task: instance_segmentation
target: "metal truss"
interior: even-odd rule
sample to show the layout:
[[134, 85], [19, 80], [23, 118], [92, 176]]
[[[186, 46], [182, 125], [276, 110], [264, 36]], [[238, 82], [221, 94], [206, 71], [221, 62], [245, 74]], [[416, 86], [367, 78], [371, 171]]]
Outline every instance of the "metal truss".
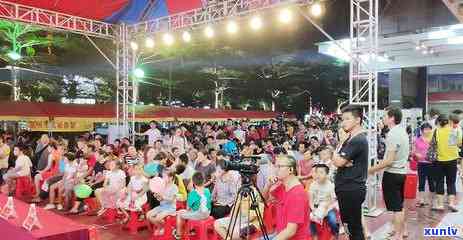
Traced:
[[103, 38], [111, 39], [115, 38], [114, 33], [114, 25], [103, 22], [65, 14], [53, 11], [28, 6], [4, 1], [0, 1], [0, 18], [7, 19], [7, 20], [24, 22], [29, 24], [41, 26], [58, 30], [63, 30], [88, 35]]
[[188, 11], [163, 17], [135, 24], [130, 26], [129, 29], [131, 36], [136, 36], [168, 31], [172, 31], [204, 25], [216, 23], [227, 18], [248, 15], [255, 12], [276, 7], [288, 5], [303, 5], [312, 2], [312, 0], [223, 0], [208, 5], [207, 7], [195, 9]]
[[137, 99], [137, 82], [130, 78], [130, 73], [137, 64], [137, 57], [140, 53], [133, 51], [130, 47], [130, 41], [135, 38], [162, 32], [167, 31], [172, 31], [204, 25], [213, 24], [230, 17], [243, 16], [256, 12], [276, 7], [287, 6], [302, 5], [313, 2], [311, 0], [224, 0], [213, 4], [209, 4], [206, 8], [200, 8], [132, 25], [121, 26], [118, 41], [118, 50], [117, 65], [119, 70], [117, 72], [118, 93], [117, 102], [117, 123], [120, 127], [119, 136], [130, 136], [134, 140], [135, 107]]
[[117, 55], [116, 64], [117, 74], [116, 72], [117, 88], [116, 109], [118, 132], [119, 137], [132, 136], [132, 141], [134, 141], [135, 107], [136, 102], [135, 89], [135, 79], [130, 77], [130, 73], [135, 65], [136, 56], [135, 51], [131, 50], [130, 45], [130, 41], [128, 37], [127, 25], [123, 24], [119, 26], [118, 37], [116, 44], [117, 44]]
[[[378, 44], [378, 32], [379, 28], [378, 9], [378, 0], [351, 0], [350, 9], [350, 32], [351, 54], [349, 84], [349, 99], [351, 104], [363, 106], [366, 111], [366, 124], [368, 133], [369, 151], [369, 166], [377, 164], [377, 150], [378, 90], [376, 63]], [[377, 174], [368, 180], [368, 188], [365, 209], [368, 216], [379, 216], [383, 211], [377, 207], [377, 197], [379, 177]]]

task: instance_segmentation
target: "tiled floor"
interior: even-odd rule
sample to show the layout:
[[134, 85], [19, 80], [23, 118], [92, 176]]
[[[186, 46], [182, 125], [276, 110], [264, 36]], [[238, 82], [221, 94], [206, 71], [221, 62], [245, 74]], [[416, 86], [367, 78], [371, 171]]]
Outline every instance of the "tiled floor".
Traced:
[[[446, 211], [441, 213], [429, 210], [429, 207], [423, 208], [415, 208], [415, 200], [407, 200], [406, 203], [407, 210], [406, 218], [408, 226], [408, 231], [409, 235], [408, 239], [413, 240], [430, 239], [428, 240], [441, 239], [453, 239], [451, 240], [463, 239], [463, 194], [462, 183], [458, 182], [459, 187], [458, 192], [459, 203], [458, 207], [460, 211], [457, 213], [450, 213]], [[105, 223], [96, 217], [82, 216], [68, 216], [78, 222], [95, 226], [97, 229], [100, 237], [99, 240], [114, 240], [118, 239], [139, 240], [149, 239], [151, 234], [148, 230], [143, 230], [135, 235], [131, 235], [127, 230], [123, 230], [119, 223], [114, 223], [108, 226], [104, 227]], [[386, 240], [386, 235], [390, 230], [391, 227], [390, 222], [392, 216], [391, 213], [386, 212], [375, 218], [366, 217], [366, 221], [373, 240]], [[437, 226], [441, 227], [454, 226], [460, 226], [461, 228], [460, 237], [446, 238], [425, 238], [423, 235], [423, 227], [435, 227]], [[382, 200], [378, 201], [380, 207], [383, 205]], [[381, 195], [378, 196], [381, 200]], [[345, 237], [341, 239], [346, 239]]]

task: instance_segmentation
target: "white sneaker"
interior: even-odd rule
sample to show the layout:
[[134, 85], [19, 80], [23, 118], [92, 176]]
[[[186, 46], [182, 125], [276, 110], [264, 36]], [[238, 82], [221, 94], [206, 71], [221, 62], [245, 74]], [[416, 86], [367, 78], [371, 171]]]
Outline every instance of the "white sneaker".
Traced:
[[48, 204], [43, 208], [46, 210], [50, 210], [55, 209], [55, 205], [53, 204]]
[[56, 209], [59, 211], [62, 211], [64, 207], [62, 206], [64, 205], [58, 204]]

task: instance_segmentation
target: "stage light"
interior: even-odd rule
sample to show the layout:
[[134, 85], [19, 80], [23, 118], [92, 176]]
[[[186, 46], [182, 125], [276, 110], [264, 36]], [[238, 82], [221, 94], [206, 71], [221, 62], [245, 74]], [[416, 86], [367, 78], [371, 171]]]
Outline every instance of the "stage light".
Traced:
[[421, 48], [418, 44], [415, 48], [415, 50], [420, 50]]
[[134, 71], [134, 76], [137, 78], [143, 78], [145, 75], [144, 71], [140, 68], [136, 68]]
[[207, 38], [211, 38], [214, 37], [214, 30], [211, 28], [213, 27], [207, 26], [204, 31], [205, 34]]
[[155, 44], [154, 40], [150, 38], [146, 38], [145, 43], [146, 47], [149, 48], [153, 48]]
[[14, 51], [9, 51], [11, 52], [7, 53], [7, 55], [11, 60], [16, 61], [21, 59], [21, 55], [18, 53]]
[[447, 40], [447, 43], [453, 45], [463, 44], [463, 36], [459, 36], [457, 37], [448, 38]]
[[131, 40], [130, 45], [131, 49], [134, 51], [138, 50], [138, 44], [136, 42], [132, 41]]
[[238, 30], [238, 25], [235, 23], [237, 22], [231, 21], [227, 24], [227, 32], [231, 34], [235, 34]]
[[428, 54], [428, 50], [426, 49], [425, 48], [422, 52], [423, 55], [427, 55]]
[[174, 39], [172, 35], [168, 33], [165, 33], [163, 36], [163, 41], [165, 45], [170, 46], [174, 43]]
[[320, 17], [323, 13], [323, 6], [318, 2], [315, 3], [310, 6], [310, 12], [312, 16], [316, 17]]
[[262, 22], [261, 18], [257, 16], [256, 16], [252, 18], [250, 22], [250, 25], [253, 30], [259, 30], [262, 26], [263, 25]]
[[185, 31], [184, 33], [183, 31], [182, 37], [185, 43], [186, 42], [190, 42], [191, 40], [191, 36], [189, 32]]
[[292, 19], [292, 14], [290, 10], [286, 8], [282, 10], [281, 11], [279, 17], [280, 22], [285, 23], [285, 24], [290, 22]]
[[430, 49], [429, 52], [429, 54], [434, 54], [435, 53], [434, 49]]

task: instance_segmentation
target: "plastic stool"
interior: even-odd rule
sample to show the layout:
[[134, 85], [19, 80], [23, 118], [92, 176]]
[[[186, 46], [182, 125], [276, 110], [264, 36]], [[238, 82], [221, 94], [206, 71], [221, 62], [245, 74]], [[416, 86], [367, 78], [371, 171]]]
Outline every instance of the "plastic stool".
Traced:
[[406, 177], [404, 185], [404, 198], [407, 199], [415, 199], [417, 194], [417, 175], [415, 174], [407, 174]]
[[330, 240], [332, 236], [332, 234], [329, 226], [327, 220], [324, 220], [322, 224], [321, 225], [317, 223], [316, 225], [317, 233], [318, 240]]
[[154, 236], [154, 231], [158, 229], [157, 228], [154, 224], [153, 229], [153, 234], [151, 240], [174, 240], [174, 238], [172, 234], [173, 231], [176, 227], [176, 217], [174, 216], [170, 216], [166, 217], [164, 225], [164, 234], [159, 236], [155, 235]]
[[96, 199], [97, 198], [88, 198], [83, 201], [88, 208], [87, 209], [87, 215], [91, 215], [91, 214], [99, 209], [98, 207], [99, 205]]
[[111, 208], [112, 209], [107, 209], [102, 216], [104, 220], [105, 219], [108, 223], [113, 223], [119, 216], [120, 218], [120, 216], [117, 211], [117, 209]]
[[177, 211], [182, 209], [186, 209], [187, 208], [187, 204], [186, 201], [177, 201], [176, 204], [176, 209]]
[[138, 218], [139, 218], [140, 214], [144, 214], [142, 212], [132, 211], [130, 211], [129, 214], [129, 220], [123, 227], [123, 228], [128, 229], [131, 234], [135, 234], [137, 233], [139, 229], [147, 228], [148, 226], [145, 220], [140, 221]]
[[[208, 219], [204, 220], [188, 220], [186, 225], [186, 229], [184, 235], [181, 239], [192, 240], [208, 240], [208, 232], [210, 229], [213, 233], [211, 240], [212, 239], [217, 239], [217, 235], [214, 230], [214, 223], [215, 219], [211, 216], [209, 216]], [[192, 230], [196, 230], [196, 234], [194, 238], [191, 238], [190, 234], [189, 234]]]
[[31, 196], [35, 194], [35, 188], [32, 180], [30, 176], [26, 176], [22, 177], [17, 177], [16, 180], [15, 196], [16, 198], [20, 198], [24, 196], [24, 195], [29, 196]]

